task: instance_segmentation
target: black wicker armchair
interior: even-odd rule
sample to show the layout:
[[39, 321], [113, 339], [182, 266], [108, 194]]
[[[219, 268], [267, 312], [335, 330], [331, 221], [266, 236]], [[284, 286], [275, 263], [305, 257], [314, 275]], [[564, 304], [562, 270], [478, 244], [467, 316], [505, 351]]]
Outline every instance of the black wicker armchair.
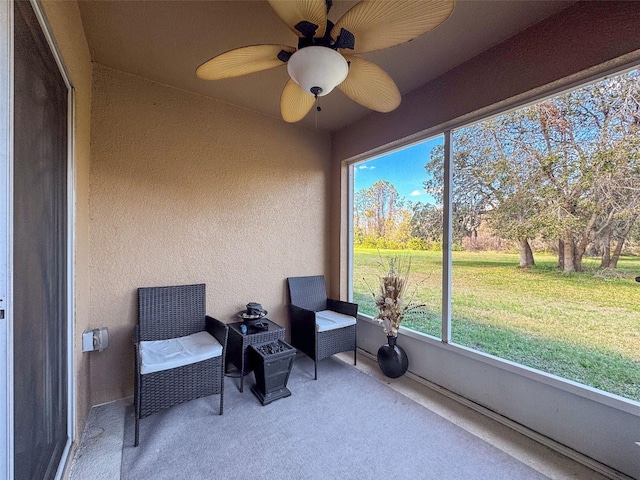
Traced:
[[293, 346], [314, 360], [314, 378], [317, 379], [317, 362], [339, 352], [354, 350], [354, 366], [356, 362], [356, 323], [358, 304], [327, 298], [325, 279], [323, 275], [318, 276], [292, 277], [287, 279], [291, 303], [289, 307], [291, 320], [291, 342]]
[[138, 288], [138, 324], [134, 332], [135, 360], [134, 406], [135, 412], [135, 447], [139, 444], [140, 420], [158, 411], [193, 399], [216, 394], [220, 395], [219, 414], [223, 414], [224, 380], [224, 361], [229, 328], [223, 323], [205, 314], [205, 284]]

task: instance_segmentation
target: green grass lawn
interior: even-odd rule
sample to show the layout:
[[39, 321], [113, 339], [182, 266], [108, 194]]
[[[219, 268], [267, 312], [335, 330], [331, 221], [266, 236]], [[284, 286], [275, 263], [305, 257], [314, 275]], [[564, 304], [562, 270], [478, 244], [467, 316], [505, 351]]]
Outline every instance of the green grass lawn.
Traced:
[[[536, 267], [529, 269], [518, 269], [518, 255], [492, 252], [453, 252], [452, 341], [481, 351], [635, 400], [640, 402], [640, 284], [633, 279], [640, 274], [640, 257], [622, 257], [614, 274], [602, 275], [597, 272], [598, 259], [585, 259], [583, 273], [566, 274], [556, 269], [557, 259], [550, 255], [536, 255]], [[411, 284], [415, 287], [417, 301], [428, 304], [428, 313], [407, 318], [402, 325], [440, 338], [441, 326], [442, 252], [406, 251], [384, 251], [356, 249], [354, 259], [354, 301], [358, 302], [362, 313], [376, 315], [371, 290], [377, 288], [379, 275], [383, 270], [379, 260], [395, 254], [412, 256]]]

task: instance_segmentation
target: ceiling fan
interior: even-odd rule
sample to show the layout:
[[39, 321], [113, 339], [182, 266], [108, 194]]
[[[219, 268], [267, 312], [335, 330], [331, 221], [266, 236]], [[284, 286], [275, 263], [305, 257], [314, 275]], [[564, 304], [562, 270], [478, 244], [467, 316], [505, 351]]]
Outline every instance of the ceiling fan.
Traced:
[[326, 95], [336, 87], [354, 101], [374, 111], [390, 112], [399, 106], [401, 99], [400, 92], [391, 77], [377, 65], [356, 55], [392, 47], [412, 40], [436, 27], [449, 17], [454, 7], [454, 0], [362, 0], [351, 8], [334, 24], [327, 17], [333, 0], [268, 0], [269, 4], [284, 23], [299, 37], [297, 48], [285, 45], [256, 45], [243, 47], [220, 54], [199, 66], [195, 72], [198, 77], [205, 80], [225, 79], [270, 69], [286, 64], [290, 78], [284, 87], [280, 102], [282, 118], [288, 122], [297, 122], [305, 117], [319, 97]]

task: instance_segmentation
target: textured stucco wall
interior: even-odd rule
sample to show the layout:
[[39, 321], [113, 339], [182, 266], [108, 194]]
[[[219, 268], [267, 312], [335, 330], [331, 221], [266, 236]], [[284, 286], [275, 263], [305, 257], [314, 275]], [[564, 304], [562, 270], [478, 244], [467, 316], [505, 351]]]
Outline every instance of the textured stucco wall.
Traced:
[[78, 6], [75, 1], [58, 1], [42, 0], [41, 4], [68, 73], [74, 88], [74, 120], [73, 135], [75, 215], [74, 234], [74, 269], [75, 273], [74, 286], [75, 293], [74, 304], [75, 317], [74, 340], [74, 372], [76, 399], [75, 411], [76, 419], [76, 439], [81, 435], [89, 409], [92, 405], [89, 378], [89, 355], [81, 352], [81, 334], [89, 325], [89, 212], [88, 208], [89, 186], [91, 100], [92, 67], [89, 50], [84, 34]]
[[236, 321], [235, 314], [251, 300], [261, 303], [274, 321], [287, 326], [285, 278], [289, 276], [328, 273], [329, 255], [328, 213], [330, 140], [328, 135], [168, 87], [97, 65], [94, 65], [91, 145], [90, 230], [90, 303], [92, 327], [107, 326], [110, 331], [110, 347], [91, 357], [91, 391], [94, 404], [132, 395], [133, 368], [132, 330], [136, 322], [136, 288], [143, 286], [207, 283], [207, 312], [225, 322]]

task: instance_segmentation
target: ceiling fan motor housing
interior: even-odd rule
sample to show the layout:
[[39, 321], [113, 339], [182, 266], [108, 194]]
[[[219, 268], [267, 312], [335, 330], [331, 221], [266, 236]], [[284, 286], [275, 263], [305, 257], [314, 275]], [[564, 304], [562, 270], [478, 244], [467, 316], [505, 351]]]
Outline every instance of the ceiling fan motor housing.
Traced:
[[298, 50], [292, 55], [287, 64], [287, 69], [290, 76], [303, 90], [311, 95], [318, 96], [323, 96], [329, 93], [346, 79], [349, 69], [348, 63], [340, 53], [330, 48], [322, 46], [309, 46]]

